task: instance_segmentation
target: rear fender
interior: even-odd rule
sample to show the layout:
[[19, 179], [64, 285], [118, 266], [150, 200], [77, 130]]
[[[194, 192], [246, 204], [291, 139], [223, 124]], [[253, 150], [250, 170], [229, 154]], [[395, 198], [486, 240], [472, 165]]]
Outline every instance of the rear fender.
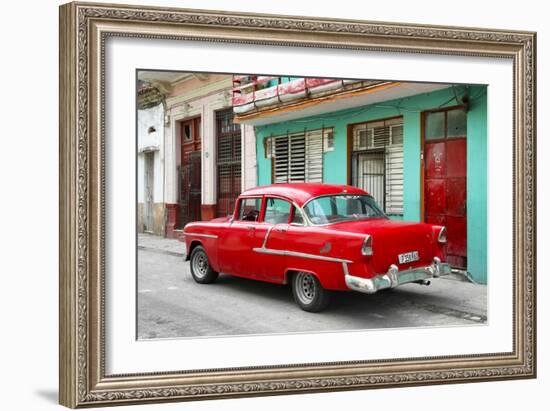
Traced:
[[284, 280], [284, 284], [289, 284], [291, 279], [292, 275], [297, 272], [305, 272], [310, 274], [314, 276], [320, 283], [322, 287], [328, 290], [338, 290], [347, 291], [348, 289], [345, 284], [343, 268], [341, 264], [335, 264], [334, 269], [330, 271], [330, 273], [321, 274], [312, 270], [304, 269], [290, 268], [286, 270]]
[[290, 281], [292, 277], [295, 273], [301, 272], [305, 272], [310, 274], [317, 278], [318, 281], [323, 285], [323, 284], [319, 276], [316, 272], [309, 270], [293, 268], [288, 268], [285, 272], [284, 276], [284, 280], [283, 284], [290, 284]]

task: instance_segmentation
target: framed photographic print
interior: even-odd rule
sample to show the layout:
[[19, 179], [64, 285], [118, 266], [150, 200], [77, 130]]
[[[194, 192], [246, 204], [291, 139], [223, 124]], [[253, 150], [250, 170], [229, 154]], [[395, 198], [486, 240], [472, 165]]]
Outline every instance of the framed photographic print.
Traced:
[[536, 33], [223, 12], [69, 2], [60, 8], [60, 403], [71, 408], [172, 400], [192, 400], [536, 377], [535, 144]]

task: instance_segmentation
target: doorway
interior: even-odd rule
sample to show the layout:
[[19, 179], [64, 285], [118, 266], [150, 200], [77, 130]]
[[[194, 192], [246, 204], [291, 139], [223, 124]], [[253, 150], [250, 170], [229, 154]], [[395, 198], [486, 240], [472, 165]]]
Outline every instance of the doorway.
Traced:
[[202, 181], [201, 174], [201, 119], [199, 117], [180, 122], [180, 144], [181, 161], [178, 175], [179, 199], [178, 197], [179, 209], [178, 228], [183, 228], [187, 223], [201, 220], [201, 201], [202, 203], [201, 190]]
[[445, 247], [446, 261], [453, 267], [461, 269], [467, 268], [467, 172], [466, 110], [462, 107], [441, 111], [425, 113], [424, 120], [424, 222], [447, 226], [447, 242]]

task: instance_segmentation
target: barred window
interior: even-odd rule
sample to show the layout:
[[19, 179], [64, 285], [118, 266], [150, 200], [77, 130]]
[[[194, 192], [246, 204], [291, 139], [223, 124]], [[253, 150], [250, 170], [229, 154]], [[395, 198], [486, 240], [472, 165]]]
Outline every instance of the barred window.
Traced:
[[385, 120], [358, 124], [353, 127], [352, 156], [352, 184], [370, 193], [387, 214], [403, 214], [403, 123], [402, 118]]

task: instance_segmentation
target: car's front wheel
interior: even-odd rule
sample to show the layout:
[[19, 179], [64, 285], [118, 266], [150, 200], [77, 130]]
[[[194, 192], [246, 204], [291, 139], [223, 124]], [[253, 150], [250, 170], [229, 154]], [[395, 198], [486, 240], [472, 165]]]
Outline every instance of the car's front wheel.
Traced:
[[305, 272], [297, 272], [292, 279], [292, 288], [294, 299], [299, 306], [304, 310], [310, 312], [320, 312], [327, 306], [330, 300], [330, 291], [324, 289], [317, 278], [312, 274]]
[[191, 251], [190, 262], [190, 270], [193, 278], [197, 283], [204, 284], [211, 283], [215, 281], [218, 277], [219, 273], [213, 270], [209, 262], [205, 249], [201, 246], [197, 246]]

